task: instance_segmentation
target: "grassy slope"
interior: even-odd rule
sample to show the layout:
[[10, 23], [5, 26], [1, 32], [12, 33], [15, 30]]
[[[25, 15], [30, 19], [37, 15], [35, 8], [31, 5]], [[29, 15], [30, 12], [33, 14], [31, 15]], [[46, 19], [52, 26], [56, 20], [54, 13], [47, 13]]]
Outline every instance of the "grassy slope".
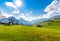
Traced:
[[42, 28], [38, 28], [34, 26], [31, 27], [27, 26], [16, 25], [10, 26], [6, 26], [0, 25], [0, 41], [60, 41], [60, 25], [59, 27], [60, 23], [60, 20], [59, 22], [60, 19], [58, 19], [54, 20], [55, 22], [49, 25], [47, 24], [49, 23], [45, 22], [41, 23], [44, 25]]

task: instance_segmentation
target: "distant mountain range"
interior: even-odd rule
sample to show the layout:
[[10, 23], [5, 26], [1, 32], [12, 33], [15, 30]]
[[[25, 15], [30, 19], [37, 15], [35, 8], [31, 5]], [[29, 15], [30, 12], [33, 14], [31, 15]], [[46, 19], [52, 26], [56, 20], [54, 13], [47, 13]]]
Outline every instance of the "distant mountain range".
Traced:
[[[8, 20], [9, 18], [13, 19], [13, 23], [16, 24], [16, 23], [24, 25], [30, 25], [35, 24], [41, 22], [48, 20], [47, 18], [44, 18], [32, 21], [27, 21], [21, 18], [19, 20], [12, 16], [13, 17], [4, 18], [1, 20], [0, 21], [4, 23], [8, 23], [10, 21]], [[59, 18], [60, 18], [60, 15], [56, 15], [58, 16], [54, 16], [48, 19]]]
[[11, 18], [12, 19], [14, 24], [18, 24], [17, 23], [19, 24], [26, 25], [32, 25], [32, 22], [28, 21], [25, 20], [21, 18], [20, 20], [19, 18], [19, 20], [12, 16], [13, 17], [4, 18], [1, 20], [0, 21], [0, 22], [7, 23], [9, 22], [9, 18]]

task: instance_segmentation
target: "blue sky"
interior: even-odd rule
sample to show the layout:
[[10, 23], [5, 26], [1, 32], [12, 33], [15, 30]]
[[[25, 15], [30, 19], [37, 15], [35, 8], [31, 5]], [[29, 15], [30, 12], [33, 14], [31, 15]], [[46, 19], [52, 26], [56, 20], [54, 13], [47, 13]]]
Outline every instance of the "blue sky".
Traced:
[[33, 11], [34, 14], [39, 15], [44, 13], [44, 10], [48, 4], [49, 5], [52, 1], [53, 0], [24, 0], [26, 5], [26, 8], [32, 11]]
[[[24, 13], [31, 11], [33, 13], [30, 15], [34, 16], [38, 15], [36, 16], [41, 15], [45, 13], [44, 10], [48, 4], [49, 5], [52, 1], [53, 0], [21, 0], [23, 4], [22, 5], [24, 6], [20, 7], [19, 6], [19, 10], [22, 12], [26, 12]], [[0, 11], [6, 12], [6, 13], [10, 14], [14, 9], [5, 5], [5, 2], [13, 2], [13, 0], [0, 0]]]
[[4, 16], [8, 17], [13, 16], [17, 18], [17, 19], [21, 19], [21, 18], [27, 21], [31, 21], [40, 19], [49, 18], [53, 16], [58, 15], [55, 13], [59, 13], [57, 14], [60, 15], [60, 0], [0, 0], [0, 10], [3, 14]]

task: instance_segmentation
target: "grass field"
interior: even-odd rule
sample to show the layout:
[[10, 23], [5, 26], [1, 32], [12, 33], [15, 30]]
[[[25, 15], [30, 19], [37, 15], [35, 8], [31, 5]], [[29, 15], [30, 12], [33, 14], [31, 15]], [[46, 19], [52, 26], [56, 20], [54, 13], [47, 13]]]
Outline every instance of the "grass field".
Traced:
[[29, 27], [31, 26], [24, 26], [20, 25], [6, 26], [0, 24], [0, 41], [60, 41], [60, 24], [59, 20], [55, 20], [55, 22], [49, 25], [47, 24], [48, 22], [41, 23], [44, 25], [44, 26], [40, 28], [35, 26]]

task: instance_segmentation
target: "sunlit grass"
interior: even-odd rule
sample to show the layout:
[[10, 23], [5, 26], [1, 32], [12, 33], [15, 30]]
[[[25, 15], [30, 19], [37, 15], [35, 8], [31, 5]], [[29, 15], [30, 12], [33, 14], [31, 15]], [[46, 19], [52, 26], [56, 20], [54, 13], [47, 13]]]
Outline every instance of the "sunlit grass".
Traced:
[[[5, 26], [1, 25], [0, 28], [0, 41], [60, 41], [60, 29], [55, 29], [48, 27], [50, 28], [46, 27], [39, 28], [32, 26], [33, 27], [19, 25], [7, 26]], [[57, 28], [59, 28], [58, 26]]]

